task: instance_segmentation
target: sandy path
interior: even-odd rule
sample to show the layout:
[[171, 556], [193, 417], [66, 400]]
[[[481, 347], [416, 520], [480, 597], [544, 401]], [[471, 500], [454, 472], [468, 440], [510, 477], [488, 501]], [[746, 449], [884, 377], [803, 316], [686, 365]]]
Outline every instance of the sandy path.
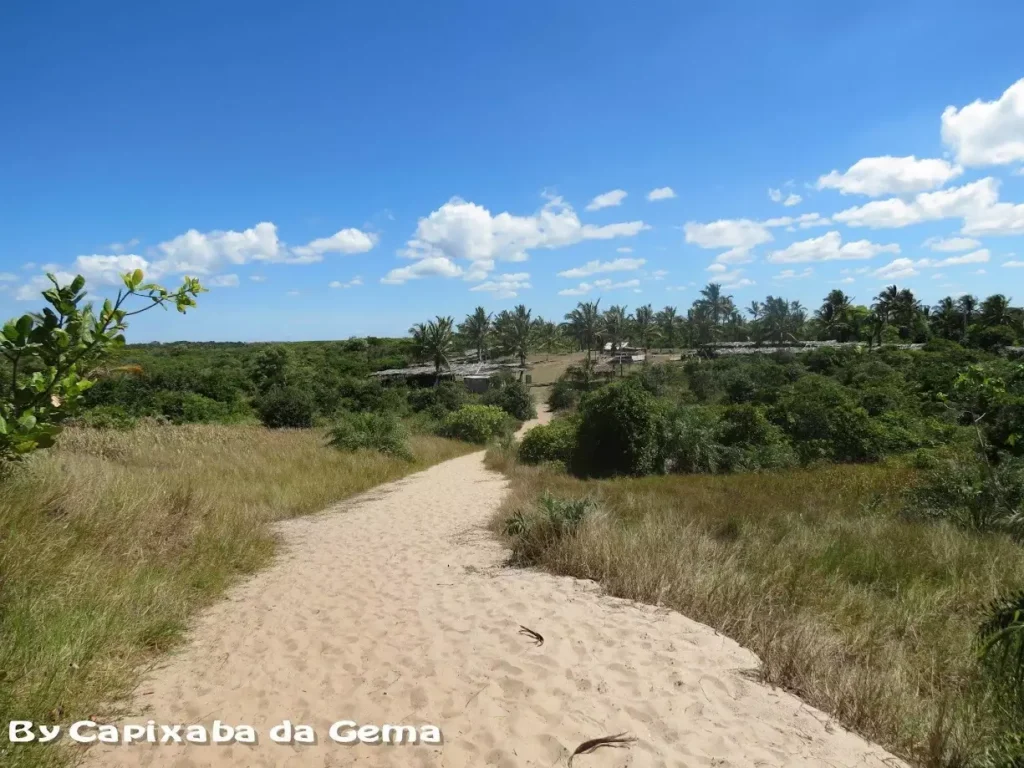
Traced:
[[[568, 754], [583, 740], [626, 730], [640, 739], [629, 749], [603, 749], [575, 759], [575, 766], [880, 766], [900, 763], [788, 694], [752, 682], [742, 673], [755, 667], [757, 659], [730, 640], [678, 614], [602, 596], [592, 583], [502, 567], [503, 549], [483, 528], [505, 493], [505, 480], [484, 468], [481, 452], [441, 464], [311, 517], [283, 524], [284, 552], [275, 565], [246, 582], [200, 618], [188, 644], [139, 688], [139, 709], [159, 723], [211, 723], [214, 719], [254, 725], [261, 736], [259, 745], [169, 745], [97, 746], [87, 752], [90, 765], [217, 766], [544, 766], [564, 765]], [[328, 739], [330, 723], [344, 718], [363, 723], [437, 724], [445, 736], [442, 746], [347, 746]], [[284, 719], [312, 724], [320, 737], [317, 745], [280, 745], [266, 737], [267, 729]], [[518, 632], [520, 623], [541, 633], [547, 642], [538, 648]]]

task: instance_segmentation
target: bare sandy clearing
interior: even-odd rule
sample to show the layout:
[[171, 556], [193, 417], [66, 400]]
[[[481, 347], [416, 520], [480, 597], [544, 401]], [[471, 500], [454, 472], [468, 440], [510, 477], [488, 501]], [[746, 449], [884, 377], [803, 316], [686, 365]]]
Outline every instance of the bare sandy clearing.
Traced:
[[[575, 746], [588, 739], [627, 731], [639, 740], [627, 749], [604, 749], [575, 758], [575, 766], [893, 766], [900, 761], [842, 729], [794, 697], [750, 681], [744, 673], [757, 665], [753, 655], [706, 627], [675, 613], [602, 596], [593, 584], [503, 567], [504, 549], [483, 529], [505, 492], [505, 479], [483, 468], [481, 452], [449, 461], [311, 517], [290, 521], [281, 527], [286, 549], [276, 565], [243, 584], [201, 617], [187, 645], [139, 687], [140, 716], [161, 723], [248, 723], [260, 732], [259, 745], [176, 745], [98, 746], [87, 753], [91, 765], [222, 766], [542, 766], [564, 765]], [[342, 718], [370, 724], [437, 724], [445, 744], [430, 746], [346, 746], [329, 740], [329, 725]], [[269, 728], [284, 719], [312, 724], [320, 737], [316, 745], [279, 745], [265, 736]], [[545, 637], [541, 647], [519, 630], [522, 624]]]

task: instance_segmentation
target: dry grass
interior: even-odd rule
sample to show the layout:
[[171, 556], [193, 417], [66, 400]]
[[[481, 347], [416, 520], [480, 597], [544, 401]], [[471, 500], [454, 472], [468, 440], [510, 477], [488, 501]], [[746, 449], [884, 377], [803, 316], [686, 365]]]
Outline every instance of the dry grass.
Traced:
[[[177, 642], [194, 611], [221, 594], [234, 579], [266, 565], [274, 553], [273, 521], [318, 511], [333, 502], [476, 448], [441, 438], [418, 436], [410, 440], [416, 460], [410, 463], [369, 452], [344, 453], [325, 447], [322, 433], [313, 430], [269, 431], [259, 427], [197, 426], [143, 427], [128, 433], [70, 429], [52, 453], [39, 456], [0, 485], [0, 722], [18, 719], [63, 724], [92, 715], [133, 689], [142, 665]], [[70, 755], [52, 747], [18, 749], [0, 745], [0, 765], [23, 767], [61, 764]]]
[[[785, 473], [582, 481], [551, 470], [515, 466], [506, 455], [493, 454], [488, 463], [511, 472], [512, 491], [494, 524], [499, 531], [518, 513], [534, 521], [533, 533], [512, 543], [524, 557], [554, 572], [594, 580], [617, 596], [671, 607], [732, 637], [761, 656], [764, 680], [786, 687], [856, 731], [922, 766], [961, 766], [971, 761], [1008, 724], [1008, 713], [995, 702], [979, 674], [972, 640], [985, 604], [993, 597], [1024, 585], [1024, 549], [1001, 537], [972, 535], [947, 526], [906, 522], [897, 513], [897, 496], [912, 478], [909, 469], [881, 466], [837, 466]], [[544, 491], [561, 498], [594, 498], [598, 508], [573, 535], [553, 535], [537, 508]]]

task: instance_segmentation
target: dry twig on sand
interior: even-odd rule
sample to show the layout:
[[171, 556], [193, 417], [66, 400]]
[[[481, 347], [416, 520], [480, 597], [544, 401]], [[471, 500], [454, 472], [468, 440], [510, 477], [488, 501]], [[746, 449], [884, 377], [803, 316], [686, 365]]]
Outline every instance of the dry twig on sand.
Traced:
[[535, 643], [538, 647], [544, 644], [544, 637], [537, 632], [522, 625], [519, 625], [520, 627], [518, 634], [526, 635], [535, 641]]
[[601, 747], [606, 747], [623, 748], [636, 741], [637, 739], [624, 733], [614, 735], [596, 738], [584, 742], [579, 745], [569, 758], [568, 765], [571, 766], [574, 758], [578, 755], [587, 754]]

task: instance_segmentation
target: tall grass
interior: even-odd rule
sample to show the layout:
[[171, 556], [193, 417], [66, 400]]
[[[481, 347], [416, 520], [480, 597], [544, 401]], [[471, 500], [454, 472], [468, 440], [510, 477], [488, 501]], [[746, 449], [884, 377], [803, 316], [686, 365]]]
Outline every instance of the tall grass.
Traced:
[[[311, 430], [270, 431], [259, 427], [196, 425], [176, 427], [142, 427], [128, 432], [70, 429], [53, 452], [38, 456], [0, 484], [0, 722], [18, 719], [63, 724], [92, 715], [133, 688], [141, 665], [179, 640], [193, 612], [222, 593], [234, 579], [266, 565], [274, 552], [272, 522], [320, 510], [335, 501], [473, 449], [470, 445], [435, 437], [415, 436], [409, 441], [415, 459], [411, 462], [366, 451], [347, 453], [326, 447], [324, 434]], [[55, 748], [17, 749], [4, 744], [0, 746], [0, 764], [19, 767], [60, 765], [69, 755]]]
[[[1011, 710], [988, 686], [979, 666], [975, 634], [989, 601], [1024, 585], [1024, 549], [1003, 536], [973, 534], [949, 525], [907, 521], [898, 514], [901, 493], [912, 481], [912, 470], [893, 466], [836, 466], [774, 474], [654, 477], [587, 482], [548, 469], [517, 466], [504, 454], [489, 459], [512, 475], [512, 490], [494, 523], [522, 559], [561, 574], [596, 580], [615, 596], [668, 606], [729, 635], [761, 656], [763, 679], [789, 689], [849, 727], [922, 766], [969, 765], [1013, 726]], [[594, 500], [597, 509], [570, 535], [550, 535], [550, 497]]]

